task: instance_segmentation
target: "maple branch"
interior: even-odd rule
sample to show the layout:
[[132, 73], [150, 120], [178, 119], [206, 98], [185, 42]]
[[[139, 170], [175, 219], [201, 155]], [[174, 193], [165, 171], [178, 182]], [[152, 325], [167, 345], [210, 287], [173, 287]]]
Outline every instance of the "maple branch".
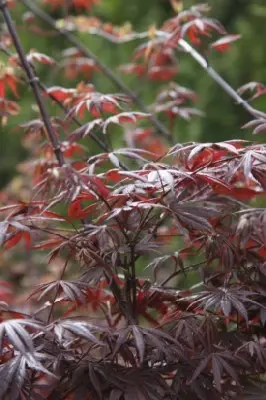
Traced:
[[43, 101], [41, 95], [39, 88], [39, 78], [35, 74], [28, 61], [25, 54], [14, 23], [13, 22], [8, 9], [6, 0], [0, 0], [0, 11], [1, 11], [13, 43], [18, 55], [23, 68], [26, 74], [30, 85], [32, 89], [41, 115], [50, 141], [52, 145], [54, 153], [57, 159], [60, 166], [65, 164], [64, 158], [58, 141], [52, 126], [49, 116], [47, 112]]
[[[38, 80], [38, 84], [40, 88], [44, 93], [48, 95], [50, 99], [54, 101], [64, 112], [66, 114], [67, 114], [69, 110], [65, 107], [62, 101], [58, 100], [56, 96], [55, 96], [47, 90], [47, 87], [39, 81]], [[103, 150], [108, 153], [111, 151], [107, 144], [104, 143], [94, 132], [90, 132], [89, 135], [96, 144]], [[8, 57], [12, 57], [12, 53], [6, 48], [2, 45], [0, 43], [0, 51], [1, 51], [7, 55]], [[80, 127], [82, 126], [82, 123], [74, 116], [73, 115], [72, 120], [74, 123]], [[124, 170], [128, 170], [128, 168], [123, 162], [119, 160], [120, 167]], [[21, 78], [24, 82], [28, 83], [26, 78], [22, 76]]]
[[110, 288], [118, 304], [120, 310], [123, 315], [129, 324], [133, 325], [136, 323], [134, 318], [131, 314], [130, 310], [128, 309], [128, 305], [125, 300], [124, 300], [119, 286], [116, 281], [114, 276], [107, 273], [104, 273]]
[[255, 117], [261, 117], [266, 118], [266, 114], [254, 108], [238, 94], [236, 90], [223, 78], [219, 75], [213, 67], [209, 65], [206, 59], [191, 46], [188, 42], [181, 38], [178, 45], [183, 48], [187, 53], [191, 55], [194, 59], [212, 78], [219, 86], [223, 88], [225, 92], [235, 100], [237, 104], [241, 105], [248, 113]]
[[[41, 84], [38, 78], [34, 73], [25, 55], [19, 38], [15, 27], [11, 18], [9, 12], [7, 8], [7, 4], [5, 0], [0, 0], [0, 10], [2, 13], [15, 47], [19, 56], [21, 63], [26, 74], [29, 82], [33, 90], [41, 114], [48, 134], [56, 156], [58, 161], [61, 166], [65, 164], [64, 158], [59, 144], [53, 130], [49, 116], [45, 108], [40, 92], [40, 88], [46, 91], [45, 86], [41, 86]], [[112, 291], [119, 305], [121, 311], [124, 315], [129, 323], [133, 323], [134, 321], [132, 317], [128, 311], [125, 305], [119, 288], [117, 284], [113, 278], [108, 277], [109, 284]], [[49, 314], [48, 320], [50, 320], [54, 306], [54, 301]], [[66, 266], [64, 266], [62, 274], [64, 273]], [[57, 101], [57, 103], [63, 106], [61, 102]], [[78, 120], [75, 121], [80, 124]], [[109, 149], [106, 146], [105, 149]]]
[[[98, 57], [72, 34], [66, 30], [57, 26], [56, 21], [52, 18], [48, 14], [28, 0], [21, 0], [19, 1], [36, 16], [60, 34], [66, 38], [75, 46], [87, 57], [93, 60], [96, 64], [115, 86], [125, 94], [129, 96], [140, 109], [144, 112], [150, 114], [150, 111], [140, 97], [135, 93], [116, 76]], [[169, 138], [170, 134], [164, 124], [153, 114], [149, 116], [150, 120], [160, 133]]]
[[[211, 66], [209, 65], [207, 60], [193, 47], [184, 39], [179, 39], [178, 45], [196, 61], [208, 74], [229, 96], [235, 100], [237, 104], [241, 105], [248, 113], [254, 117], [266, 118], [266, 114], [254, 108], [238, 94], [236, 90]], [[157, 31], [157, 35], [162, 38], [169, 39], [171, 35], [165, 32], [161, 31]]]

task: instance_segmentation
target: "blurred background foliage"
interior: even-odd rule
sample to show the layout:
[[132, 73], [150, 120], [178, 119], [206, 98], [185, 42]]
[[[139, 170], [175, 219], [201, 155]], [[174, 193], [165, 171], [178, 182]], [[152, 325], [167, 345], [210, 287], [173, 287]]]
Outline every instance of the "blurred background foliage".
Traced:
[[[230, 33], [238, 33], [242, 34], [242, 39], [233, 45], [228, 53], [223, 54], [215, 53], [207, 54], [210, 63], [235, 89], [250, 81], [257, 81], [266, 82], [266, 55], [265, 48], [266, 26], [266, 7], [265, 0], [209, 0], [208, 4], [212, 7], [211, 16], [219, 19]], [[179, 54], [180, 72], [177, 76], [177, 83], [195, 90], [200, 96], [196, 106], [206, 114], [204, 118], [196, 118], [188, 122], [179, 120], [176, 125], [175, 136], [177, 143], [191, 140], [200, 141], [218, 141], [235, 138], [251, 138], [251, 132], [242, 132], [241, 127], [248, 119], [247, 113], [221, 90], [191, 58], [184, 54]], [[158, 27], [168, 18], [174, 15], [169, 0], [136, 0], [132, 1], [118, 0], [101, 0], [99, 4], [92, 9], [92, 14], [100, 18], [104, 22], [110, 22], [115, 25], [132, 24], [134, 31], [140, 31], [147, 30], [153, 23]], [[33, 99], [30, 90], [24, 85], [19, 85], [20, 96], [19, 103], [22, 108], [22, 113], [17, 117], [10, 118], [6, 126], [1, 127], [0, 162], [0, 186], [4, 186], [14, 175], [17, 163], [28, 155], [21, 145], [20, 140], [21, 131], [14, 129], [18, 124], [34, 118], [38, 118], [38, 114], [32, 106]], [[131, 62], [132, 54], [137, 42], [117, 45], [84, 33], [78, 33], [80, 40], [88, 46], [108, 67], [114, 71], [149, 104], [152, 103], [160, 85], [153, 82], [143, 82], [138, 79], [123, 75], [118, 69], [119, 65]], [[34, 48], [39, 52], [47, 54], [60, 62], [62, 50], [71, 46], [65, 39], [57, 35], [45, 37], [35, 35], [29, 30], [29, 26], [23, 22], [23, 15], [27, 10], [17, 1], [18, 5], [11, 11], [16, 23], [23, 43], [26, 50]], [[41, 81], [47, 86], [60, 85], [66, 87], [74, 87], [81, 77], [74, 81], [69, 81], [58, 68], [44, 66], [38, 69]], [[92, 77], [91, 81], [99, 92], [118, 92], [117, 88], [100, 73], [95, 73]], [[52, 115], [61, 115], [61, 111], [55, 105], [48, 101], [50, 109]], [[255, 105], [266, 111], [266, 99], [260, 98]], [[64, 16], [57, 10], [53, 12], [47, 5], [47, 9], [54, 18], [58, 19]], [[185, 0], [183, 5], [187, 7], [199, 1]], [[6, 62], [6, 56], [0, 53], [0, 62]]]

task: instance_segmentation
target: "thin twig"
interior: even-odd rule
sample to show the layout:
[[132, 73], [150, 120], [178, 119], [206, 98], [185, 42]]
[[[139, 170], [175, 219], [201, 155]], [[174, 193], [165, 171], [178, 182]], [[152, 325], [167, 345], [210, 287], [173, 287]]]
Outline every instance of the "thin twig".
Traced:
[[[51, 306], [48, 316], [47, 321], [47, 325], [49, 324], [52, 316], [56, 301], [58, 295], [61, 288], [60, 287], [60, 283], [58, 283], [54, 296]], [[62, 281], [64, 274], [66, 270], [68, 264], [69, 258], [67, 258], [61, 271], [60, 274], [58, 281]]]
[[203, 56], [200, 55], [189, 43], [182, 39], [179, 41], [179, 45], [197, 61], [202, 67], [213, 79], [216, 82], [223, 88], [225, 92], [235, 100], [237, 104], [241, 105], [248, 113], [255, 117], [261, 117], [266, 118], [266, 114], [254, 108], [247, 102], [233, 89], [231, 85], [230, 85], [218, 74], [214, 68], [210, 66]]
[[[180, 47], [194, 59], [208, 74], [229, 96], [235, 100], [237, 104], [241, 105], [248, 113], [254, 117], [259, 117], [266, 118], [266, 114], [254, 108], [238, 94], [236, 90], [220, 75], [218, 73], [213, 67], [209, 65], [206, 59], [193, 47], [184, 39], [179, 39], [178, 46]], [[171, 34], [162, 31], [157, 31], [157, 35], [162, 38], [169, 39]]]
[[[108, 77], [111, 80], [115, 86], [125, 94], [129, 96], [140, 108], [144, 112], [150, 114], [150, 112], [143, 101], [114, 74], [98, 57], [72, 34], [66, 30], [57, 26], [56, 21], [52, 18], [45, 12], [28, 0], [21, 0], [19, 1], [36, 16], [38, 17], [61, 35], [68, 39], [68, 41], [78, 48], [85, 56], [93, 60], [100, 68], [107, 78]], [[164, 125], [156, 116], [152, 114], [149, 117], [150, 120], [160, 133], [169, 138], [169, 133], [167, 129]]]
[[4, 20], [7, 26], [10, 35], [19, 57], [20, 61], [28, 79], [28, 82], [32, 88], [34, 94], [39, 108], [39, 110], [46, 128], [47, 134], [51, 143], [56, 157], [60, 166], [65, 165], [64, 157], [60, 147], [60, 143], [58, 141], [54, 131], [48, 114], [45, 107], [39, 88], [39, 78], [35, 74], [29, 63], [25, 54], [20, 40], [17, 33], [15, 25], [12, 20], [8, 9], [6, 0], [0, 0], [0, 11], [2, 12]]
[[[197, 62], [219, 86], [223, 88], [224, 91], [240, 105], [250, 114], [255, 117], [259, 117], [266, 118], [266, 114], [254, 108], [238, 94], [236, 90], [220, 75], [217, 72], [200, 53], [185, 40], [183, 39], [179, 39], [178, 46], [182, 48], [185, 52], [191, 55]], [[89, 33], [104, 37], [106, 39], [114, 42], [119, 44], [119, 41], [116, 42], [110, 37], [112, 35], [105, 35], [95, 29], [93, 30], [88, 30]], [[169, 39], [172, 35], [168, 33], [163, 31], [157, 30], [156, 35], [160, 38]], [[144, 32], [139, 34], [138, 38], [146, 38], [149, 36], [147, 32]], [[167, 132], [170, 134], [172, 132]]]
[[134, 249], [135, 251], [134, 246], [131, 246], [131, 252], [130, 256], [131, 258], [130, 262], [131, 270], [131, 286], [132, 308], [132, 312], [133, 318], [137, 320], [137, 286], [136, 271], [136, 267], [135, 263], [136, 259]]

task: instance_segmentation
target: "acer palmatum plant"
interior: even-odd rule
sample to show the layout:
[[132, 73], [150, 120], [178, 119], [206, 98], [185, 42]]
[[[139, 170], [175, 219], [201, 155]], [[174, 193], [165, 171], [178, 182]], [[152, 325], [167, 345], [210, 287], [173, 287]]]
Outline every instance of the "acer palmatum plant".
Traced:
[[[265, 328], [266, 316], [266, 213], [264, 208], [250, 207], [249, 201], [266, 195], [266, 146], [238, 139], [215, 143], [175, 143], [175, 125], [179, 118], [189, 119], [203, 114], [193, 106], [198, 96], [191, 90], [172, 82], [178, 72], [177, 52], [188, 52], [222, 88], [249, 113], [251, 120], [245, 125], [257, 134], [266, 130], [266, 114], [255, 109], [241, 97], [248, 90], [254, 90], [253, 98], [266, 94], [263, 83], [252, 82], [235, 91], [207, 62], [196, 48], [207, 35], [210, 48], [222, 52], [241, 36], [229, 34], [219, 22], [207, 16], [208, 6], [201, 4], [184, 11], [179, 1], [171, 1], [176, 14], [159, 29], [153, 28], [138, 34], [128, 27], [119, 28], [91, 17], [75, 18], [70, 12], [90, 9], [97, 1], [41, 1], [53, 8], [67, 8], [64, 24], [55, 22], [50, 15], [28, 0], [20, 0], [30, 12], [25, 18], [39, 35], [59, 33], [76, 47], [63, 50], [63, 61], [58, 65], [69, 79], [82, 75], [87, 80], [70, 89], [59, 86], [46, 87], [37, 76], [38, 64], [53, 65], [57, 61], [34, 50], [26, 53], [10, 14], [15, 3], [0, 0], [0, 7], [5, 24], [2, 34], [1, 49], [7, 56], [6, 66], [1, 69], [0, 87], [2, 123], [21, 113], [18, 100], [21, 83], [31, 86], [40, 115], [37, 119], [20, 123], [22, 142], [32, 157], [18, 167], [22, 184], [19, 193], [9, 186], [1, 194], [1, 228], [2, 262], [8, 263], [8, 271], [0, 284], [0, 364], [0, 399], [107, 399], [114, 400], [201, 399], [263, 399], [266, 368]], [[84, 31], [95, 34], [119, 44], [138, 39], [145, 41], [134, 50], [133, 62], [119, 68], [125, 73], [162, 82], [162, 87], [152, 105], [148, 106], [75, 37], [75, 32]], [[120, 93], [102, 94], [90, 83], [92, 73], [101, 73], [111, 80]], [[124, 128], [123, 147], [113, 148], [117, 124]], [[47, 101], [62, 109], [60, 116], [49, 115]], [[100, 148], [97, 154], [88, 153], [90, 140]], [[160, 119], [162, 114], [169, 123], [167, 129]], [[48, 25], [48, 30], [38, 24], [39, 18]]]

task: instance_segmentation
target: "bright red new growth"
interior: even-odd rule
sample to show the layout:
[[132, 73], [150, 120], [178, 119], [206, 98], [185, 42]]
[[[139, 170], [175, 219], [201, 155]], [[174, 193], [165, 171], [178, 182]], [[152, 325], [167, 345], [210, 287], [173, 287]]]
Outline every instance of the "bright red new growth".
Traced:
[[212, 42], [211, 47], [215, 49], [220, 52], [226, 52], [230, 47], [231, 43], [241, 38], [241, 35], [240, 35], [234, 34], [236, 35], [227, 35], [219, 39], [213, 43]]

